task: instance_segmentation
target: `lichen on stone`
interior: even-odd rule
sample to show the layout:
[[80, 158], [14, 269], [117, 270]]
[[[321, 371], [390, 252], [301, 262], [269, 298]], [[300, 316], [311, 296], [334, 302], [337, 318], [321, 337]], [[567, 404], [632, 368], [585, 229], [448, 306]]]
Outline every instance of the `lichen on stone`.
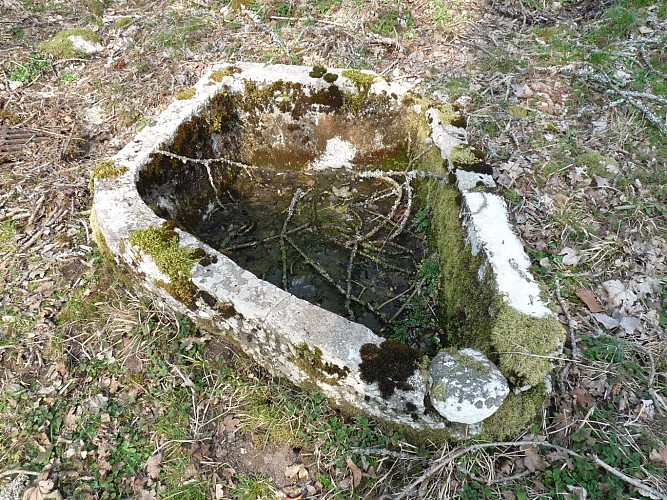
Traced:
[[175, 98], [178, 100], [187, 100], [193, 98], [196, 94], [197, 92], [195, 88], [188, 88], [176, 94]]
[[40, 50], [56, 58], [84, 58], [89, 54], [83, 49], [76, 47], [71, 37], [79, 37], [85, 41], [94, 44], [101, 44], [101, 38], [95, 33], [89, 29], [83, 28], [77, 28], [73, 29], [69, 29], [58, 32], [55, 36], [50, 39], [41, 42], [39, 45]]

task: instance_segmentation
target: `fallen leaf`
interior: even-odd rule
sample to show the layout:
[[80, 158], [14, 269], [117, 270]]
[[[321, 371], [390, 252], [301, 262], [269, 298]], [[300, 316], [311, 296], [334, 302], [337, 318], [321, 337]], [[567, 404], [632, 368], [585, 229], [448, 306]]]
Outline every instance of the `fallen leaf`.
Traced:
[[148, 458], [146, 465], [146, 471], [149, 477], [153, 479], [157, 479], [159, 477], [161, 469], [160, 465], [162, 460], [162, 452], [157, 452], [159, 453], [153, 455]]
[[526, 99], [534, 95], [534, 93], [527, 84], [512, 84], [512, 88], [515, 96], [521, 99]]
[[598, 313], [591, 315], [599, 322], [607, 329], [612, 329], [618, 327], [620, 323], [615, 319], [605, 314], [601, 313]]
[[562, 263], [567, 266], [575, 266], [580, 262], [581, 258], [580, 254], [576, 250], [569, 247], [564, 247], [559, 254], [559, 255], [563, 256]]
[[352, 474], [353, 482], [354, 487], [358, 487], [361, 482], [362, 478], [362, 472], [360, 468], [352, 461], [350, 457], [347, 457], [346, 462], [349, 469]]
[[224, 427], [224, 432], [229, 433], [236, 431], [241, 421], [233, 416], [228, 415], [223, 419], [222, 423]]
[[536, 447], [532, 446], [522, 446], [521, 449], [525, 454], [524, 460], [524, 464], [531, 472], [535, 472], [537, 470], [544, 470], [546, 465], [544, 461], [540, 455]]
[[587, 496], [587, 491], [585, 488], [577, 486], [569, 485], [567, 485], [567, 487], [577, 500], [586, 500]]
[[587, 409], [591, 407], [594, 403], [594, 399], [588, 392], [585, 388], [579, 387], [570, 392], [570, 393], [575, 399], [576, 404], [582, 408]]
[[653, 461], [659, 461], [666, 465], [667, 465], [667, 446], [662, 446], [658, 449], [653, 448], [649, 454], [649, 459]]
[[609, 305], [614, 309], [623, 305], [627, 307], [632, 306], [638, 297], [621, 282], [617, 280], [610, 280], [602, 283], [602, 285], [607, 293]]
[[623, 330], [629, 335], [633, 333], [640, 325], [640, 321], [638, 318], [630, 316], [624, 316], [620, 321], [620, 325]]
[[577, 288], [575, 291], [576, 294], [582, 301], [592, 313], [597, 313], [602, 312], [603, 308], [599, 305], [595, 296], [592, 292], [583, 288]]
[[298, 480], [302, 481], [308, 478], [308, 472], [305, 468], [304, 464], [295, 464], [290, 466], [285, 469], [284, 475], [289, 479], [294, 480]]

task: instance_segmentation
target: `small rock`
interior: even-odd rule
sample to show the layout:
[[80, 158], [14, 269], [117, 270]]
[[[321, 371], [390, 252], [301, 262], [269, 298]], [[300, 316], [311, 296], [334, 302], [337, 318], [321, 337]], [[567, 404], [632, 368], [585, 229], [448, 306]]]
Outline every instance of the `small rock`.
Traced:
[[449, 421], [467, 424], [479, 423], [490, 416], [498, 409], [509, 393], [509, 388], [505, 379], [496, 366], [492, 363], [481, 353], [472, 349], [464, 349], [458, 352], [442, 350], [434, 357], [429, 368], [430, 381], [431, 385], [430, 394], [430, 400], [436, 410]]

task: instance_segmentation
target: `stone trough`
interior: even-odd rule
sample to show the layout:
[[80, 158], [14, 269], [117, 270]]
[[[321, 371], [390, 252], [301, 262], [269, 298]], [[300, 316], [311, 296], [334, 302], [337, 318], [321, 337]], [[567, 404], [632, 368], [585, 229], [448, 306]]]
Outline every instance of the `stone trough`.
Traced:
[[[544, 396], [545, 381], [552, 369], [549, 358], [558, 353], [565, 335], [556, 317], [542, 299], [539, 287], [529, 271], [529, 260], [508, 221], [507, 210], [488, 171], [469, 148], [461, 116], [447, 103], [430, 102], [371, 72], [242, 63], [212, 67], [194, 87], [179, 94], [169, 108], [114, 157], [97, 165], [93, 173], [94, 201], [91, 221], [95, 238], [104, 254], [143, 290], [168, 307], [187, 316], [207, 331], [221, 336], [275, 374], [305, 388], [321, 391], [341, 408], [419, 430], [438, 430], [457, 434], [466, 429], [498, 436], [513, 432], [533, 418]], [[244, 188], [252, 185], [267, 196], [266, 205], [272, 205], [271, 191], [283, 191], [284, 179], [314, 183], [323, 175], [353, 178], [345, 189], [354, 189], [356, 179], [395, 176], [387, 181], [410, 205], [419, 201], [432, 216], [427, 240], [442, 270], [438, 291], [438, 317], [446, 331], [439, 349], [426, 352], [380, 336], [362, 324], [303, 300], [236, 264], [229, 256], [193, 235], [194, 228], [224, 214], [244, 196]], [[280, 213], [287, 217], [278, 241], [289, 242], [285, 228], [304, 192], [295, 185]], [[410, 157], [397, 173], [387, 174], [387, 161], [408, 151]], [[406, 224], [393, 206], [394, 226]]]

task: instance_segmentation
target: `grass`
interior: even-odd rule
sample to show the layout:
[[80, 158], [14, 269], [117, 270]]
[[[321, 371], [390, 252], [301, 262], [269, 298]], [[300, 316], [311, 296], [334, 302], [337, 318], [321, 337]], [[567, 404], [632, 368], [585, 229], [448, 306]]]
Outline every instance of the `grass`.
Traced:
[[[367, 417], [342, 416], [321, 394], [298, 390], [237, 356], [184, 318], [175, 318], [140, 300], [91, 253], [80, 258], [96, 269], [91, 278], [85, 270], [75, 286], [56, 279], [57, 294], [32, 310], [21, 305], [40, 285], [28, 275], [45, 257], [18, 250], [30, 229], [20, 217], [0, 221], [0, 262], [6, 262], [0, 285], [0, 354], [6, 375], [0, 395], [0, 470], [19, 468], [50, 472], [64, 498], [124, 498], [154, 492], [162, 498], [211, 498], [217, 486], [227, 498], [273, 498], [271, 477], [232, 462], [234, 449], [214, 464], [197, 456], [198, 446], [235, 440], [250, 446], [299, 448], [313, 479], [323, 484], [323, 497], [343, 499], [395, 488], [424, 472], [444, 449], [419, 444], [403, 429], [386, 429]], [[653, 351], [656, 374], [652, 389], [666, 398], [664, 353], [637, 335], [601, 335], [574, 290], [585, 287], [607, 307], [600, 283], [606, 279], [630, 280], [648, 273], [652, 253], [634, 254], [631, 245], [656, 245], [667, 229], [667, 148], [664, 136], [627, 103], [607, 106], [614, 98], [589, 82], [540, 70], [544, 66], [586, 62], [611, 77], [619, 67], [629, 75], [622, 88], [666, 97], [664, 38], [647, 47], [651, 65], [627, 51], [649, 15], [667, 19], [667, 4], [639, 0], [618, 0], [581, 32], [567, 25], [531, 28], [524, 41], [517, 33], [503, 33], [497, 44], [483, 45], [494, 56], [473, 62], [453, 79], [425, 78], [424, 86], [455, 99], [470, 95], [471, 117], [481, 110], [489, 118], [478, 126], [470, 119], [470, 138], [495, 145], [503, 160], [531, 160], [505, 194], [511, 210], [531, 216], [520, 229], [546, 294], [559, 287], [575, 321], [581, 354], [566, 380], [553, 379], [557, 395], [549, 400], [542, 420], [525, 431], [586, 455], [596, 455], [618, 469], [648, 483], [663, 472], [650, 452], [665, 444], [664, 422], [649, 419], [640, 402], [652, 400], [648, 387], [650, 358], [636, 346]], [[109, 125], [120, 130], [152, 121], [159, 97], [147, 104], [143, 87], [139, 99], [128, 99], [129, 90], [161, 77], [165, 59], [148, 57], [152, 50], [172, 60], [192, 51], [196, 65], [214, 58], [285, 61], [284, 50], [255, 43], [254, 30], [241, 29], [249, 20], [232, 12], [217, 18], [214, 9], [176, 9], [171, 2], [165, 12], [132, 21], [127, 17], [100, 27], [98, 33], [107, 41], [109, 29], [130, 31], [137, 22], [146, 38], [135, 36], [123, 64], [102, 69], [107, 58], [91, 58], [74, 70], [58, 64], [59, 77], [52, 73], [49, 61], [36, 53], [37, 43], [65, 26], [50, 25], [48, 34], [37, 26], [9, 28], [7, 35], [27, 49], [13, 53], [3, 65], [8, 78], [28, 84], [18, 109], [12, 97], [4, 111], [16, 114], [18, 124], [31, 114], [29, 92], [72, 92], [84, 101], [88, 90], [109, 110]], [[541, 453], [549, 467], [498, 487], [476, 479], [499, 473], [498, 465], [509, 458], [515, 473], [519, 451], [462, 455], [431, 488], [453, 488], [448, 492], [462, 498], [520, 498], [573, 496], [570, 487], [585, 487], [589, 498], [629, 498], [637, 495], [623, 481], [576, 457], [566, 460]], [[270, 21], [270, 15], [322, 18], [345, 24], [338, 16], [350, 9], [363, 14], [368, 4], [359, 0], [279, 1], [251, 4], [269, 28], [275, 29], [303, 60], [328, 58], [354, 68], [387, 67], [394, 49], [378, 46], [372, 56], [361, 33], [355, 46], [349, 34], [326, 25], [335, 50], [325, 53], [309, 33], [321, 34], [322, 22]], [[459, 2], [442, 0], [403, 8], [393, 1], [376, 2], [375, 12], [362, 19], [369, 31], [390, 37], [427, 28], [447, 35], [460, 25]], [[514, 102], [508, 82], [494, 77], [511, 75], [515, 79], [554, 81], [566, 94], [567, 114], [548, 116], [536, 110], [542, 96]], [[638, 302], [651, 302], [658, 326], [667, 327], [667, 277], [658, 264], [651, 276], [662, 284], [661, 291]], [[28, 11], [69, 16], [84, 4], [22, 0]], [[422, 462], [356, 454], [355, 447], [405, 451], [427, 458]], [[8, 190], [19, 182], [25, 191], [31, 188], [18, 163], [3, 166], [0, 184]], [[348, 456], [366, 472], [373, 470], [353, 492], [340, 486], [349, 475]], [[77, 259], [86, 245], [85, 233], [52, 241], [73, 246], [58, 256]], [[398, 336], [423, 329], [427, 303], [413, 304], [411, 321]], [[602, 394], [593, 396], [591, 407], [573, 398], [572, 392], [604, 380]], [[568, 244], [589, 259], [576, 266], [564, 266], [559, 251]], [[148, 482], [146, 464], [156, 451], [162, 452], [159, 477]], [[233, 431], [217, 436], [217, 425], [227, 417], [239, 423]], [[428, 214], [418, 214], [412, 230], [421, 234], [429, 226]], [[590, 123], [603, 118], [610, 123], [606, 132], [592, 135]], [[519, 144], [493, 142], [509, 131], [517, 132]], [[29, 163], [29, 179], [54, 180]], [[526, 0], [525, 8], [550, 8], [550, 1]], [[90, 12], [105, 10], [111, 3], [90, 0]], [[608, 179], [608, 189], [588, 182], [593, 175]], [[62, 262], [56, 258], [44, 278], [53, 278]], [[585, 169], [583, 180], [570, 180], [574, 167]], [[610, 158], [617, 162], [618, 175], [604, 168]], [[93, 138], [92, 158], [105, 147]], [[0, 210], [11, 209], [13, 198], [3, 198]], [[520, 50], [511, 54], [505, 49], [510, 42]], [[666, 112], [653, 101], [658, 117]], [[413, 49], [405, 35], [405, 53]], [[20, 290], [9, 294], [6, 282]], [[424, 266], [423, 278], [435, 271]], [[536, 265], [546, 257], [549, 266]]]
[[38, 55], [29, 55], [26, 59], [20, 62], [16, 61], [8, 61], [12, 67], [9, 76], [10, 80], [20, 82], [24, 84], [30, 84], [37, 80], [43, 73], [45, 71], [51, 68], [51, 65], [49, 61]]

